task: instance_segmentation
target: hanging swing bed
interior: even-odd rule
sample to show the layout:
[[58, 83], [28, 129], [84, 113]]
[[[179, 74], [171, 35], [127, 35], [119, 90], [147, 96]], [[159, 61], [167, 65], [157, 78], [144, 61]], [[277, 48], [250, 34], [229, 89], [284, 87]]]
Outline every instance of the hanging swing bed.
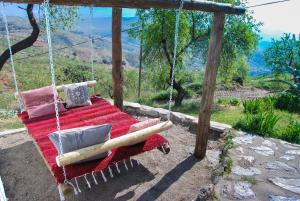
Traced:
[[[135, 162], [130, 157], [155, 149], [158, 149], [166, 154], [170, 151], [168, 141], [158, 133], [169, 129], [173, 126], [170, 120], [172, 93], [170, 95], [168, 121], [162, 123], [157, 119], [140, 122], [135, 118], [123, 112], [107, 100], [98, 96], [93, 96], [88, 100], [89, 104], [79, 107], [64, 108], [61, 101], [58, 96], [58, 91], [64, 91], [66, 95], [70, 87], [76, 87], [83, 91], [96, 85], [96, 81], [91, 81], [60, 86], [56, 86], [54, 65], [53, 61], [51, 37], [48, 8], [49, 8], [49, 0], [44, 0], [44, 6], [46, 23], [52, 86], [32, 90], [24, 92], [19, 92], [16, 77], [6, 17], [2, 11], [3, 18], [6, 25], [7, 37], [10, 53], [10, 58], [17, 94], [21, 108], [26, 108], [18, 116], [24, 123], [38, 150], [52, 174], [55, 178], [58, 185], [61, 200], [64, 200], [64, 189], [66, 186], [73, 187], [75, 194], [81, 191], [77, 181], [78, 177], [83, 177], [86, 181], [89, 187], [92, 187], [86, 175], [91, 174], [95, 184], [98, 184], [95, 174], [99, 173], [105, 182], [107, 181], [107, 176], [113, 177], [113, 169], [120, 173], [119, 165], [124, 166], [127, 171], [129, 167], [133, 167]], [[45, 110], [52, 110], [53, 112], [35, 116], [35, 112], [30, 111], [40, 106], [34, 104], [43, 102], [49, 97], [53, 100]], [[176, 52], [178, 30], [180, 11], [183, 5], [182, 3], [176, 15], [175, 40], [174, 52]], [[99, 133], [103, 131], [103, 127], [106, 134], [99, 139]], [[98, 136], [97, 140], [94, 139], [95, 131]], [[170, 92], [172, 88], [172, 80], [170, 90]], [[172, 77], [174, 80], [174, 71]], [[81, 143], [86, 145], [78, 145]]]

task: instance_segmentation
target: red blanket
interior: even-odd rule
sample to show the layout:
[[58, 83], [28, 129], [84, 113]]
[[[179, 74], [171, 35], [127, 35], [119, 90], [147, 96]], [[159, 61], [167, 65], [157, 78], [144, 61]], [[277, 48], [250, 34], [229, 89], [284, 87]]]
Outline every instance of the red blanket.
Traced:
[[[68, 111], [60, 114], [60, 119], [61, 129], [66, 129], [83, 126], [104, 124], [105, 123], [112, 123], [111, 138], [115, 138], [122, 135], [126, 135], [130, 126], [139, 121], [131, 116], [121, 111], [102, 98], [92, 97], [91, 99], [93, 104], [89, 106], [69, 109]], [[27, 127], [29, 133], [35, 141], [49, 167], [56, 179], [57, 183], [63, 183], [64, 179], [63, 175], [62, 168], [58, 167], [55, 161], [57, 155], [57, 151], [48, 137], [49, 133], [56, 131], [56, 123], [54, 115], [31, 119], [28, 119], [28, 113], [24, 112], [18, 115], [19, 117]], [[156, 148], [168, 142], [165, 138], [157, 134], [150, 136], [145, 142], [130, 146], [113, 149], [111, 154], [102, 160], [73, 165], [66, 166], [67, 176], [68, 180], [81, 175], [95, 171], [95, 172], [106, 169], [110, 165], [114, 163], [130, 157]]]

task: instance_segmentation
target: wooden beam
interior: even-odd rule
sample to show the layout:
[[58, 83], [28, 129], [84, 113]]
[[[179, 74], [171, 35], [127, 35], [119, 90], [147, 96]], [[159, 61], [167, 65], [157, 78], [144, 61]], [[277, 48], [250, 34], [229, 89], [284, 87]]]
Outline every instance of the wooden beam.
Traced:
[[213, 103], [215, 87], [216, 87], [216, 80], [218, 68], [220, 61], [223, 31], [224, 31], [225, 15], [224, 13], [214, 13], [213, 24], [211, 29], [211, 33], [209, 46], [207, 63], [206, 65], [205, 78], [203, 82], [203, 87], [202, 96], [199, 113], [197, 133], [195, 151], [195, 156], [201, 159], [205, 157], [210, 126], [211, 108]]
[[122, 56], [122, 43], [121, 39], [122, 9], [120, 8], [113, 8], [112, 11], [112, 71], [113, 89], [113, 93], [114, 105], [120, 109], [123, 110], [123, 77]]
[[114, 148], [122, 147], [127, 146], [134, 145], [141, 142], [145, 141], [148, 137], [156, 133], [157, 133], [170, 129], [173, 125], [171, 121], [166, 121], [168, 122], [163, 122], [153, 126], [137, 131], [115, 138], [109, 140], [101, 144], [99, 144], [91, 146], [74, 151], [63, 154], [56, 157], [56, 162], [59, 167], [60, 167], [76, 163], [88, 158], [99, 155], [99, 154], [104, 153]]
[[[180, 0], [50, 0], [50, 4], [56, 5], [75, 6], [84, 6], [107, 7], [130, 8], [153, 8], [170, 9], [179, 8], [180, 4]], [[223, 12], [227, 14], [245, 14], [245, 8], [238, 6], [233, 6], [232, 4], [218, 3], [210, 1], [196, 0], [185, 0], [184, 4], [183, 9], [190, 10], [197, 10], [207, 12]], [[23, 3], [39, 4], [43, 3], [43, 0], [4, 0], [4, 2], [19, 3]]]

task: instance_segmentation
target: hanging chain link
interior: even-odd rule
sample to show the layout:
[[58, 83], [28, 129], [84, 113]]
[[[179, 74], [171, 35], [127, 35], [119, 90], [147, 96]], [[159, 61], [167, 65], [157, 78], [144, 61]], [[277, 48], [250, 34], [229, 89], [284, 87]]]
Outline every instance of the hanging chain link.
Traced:
[[16, 93], [18, 94], [18, 98], [17, 98], [20, 111], [24, 110], [23, 109], [23, 105], [20, 98], [19, 88], [18, 87], [16, 73], [14, 65], [14, 61], [11, 46], [11, 42], [9, 32], [7, 19], [6, 15], [3, 10], [4, 4], [3, 2], [1, 9], [1, 12], [5, 26], [6, 31], [6, 35], [8, 46], [10, 57], [11, 66], [13, 77], [15, 88]]
[[171, 112], [171, 107], [173, 96], [173, 88], [175, 75], [176, 58], [177, 54], [178, 38], [179, 33], [180, 19], [181, 10], [182, 10], [184, 4], [184, 0], [181, 0], [179, 9], [177, 10], [176, 11], [176, 15], [175, 30], [174, 43], [173, 60], [172, 64], [173, 66], [171, 74], [171, 81], [169, 90], [170, 90], [169, 102], [168, 113], [168, 120], [170, 120]]
[[[63, 147], [61, 137], [61, 131], [58, 107], [58, 100], [57, 96], [58, 96], [56, 88], [55, 73], [53, 58], [52, 50], [51, 31], [49, 16], [49, 0], [44, 0], [44, 10], [46, 25], [47, 39], [48, 43], [49, 55], [49, 60], [51, 73], [51, 77], [52, 85], [54, 96], [54, 101], [56, 118], [56, 122], [57, 130], [59, 134], [59, 147], [60, 153], [63, 153]], [[65, 167], [63, 165], [63, 173], [65, 181], [66, 184], [67, 182], [67, 176]]]
[[90, 33], [90, 43], [91, 53], [90, 58], [91, 66], [92, 76], [92, 80], [95, 80], [94, 63], [94, 43], [93, 28], [93, 13], [92, 10], [90, 14], [91, 16], [90, 28], [91, 26]]

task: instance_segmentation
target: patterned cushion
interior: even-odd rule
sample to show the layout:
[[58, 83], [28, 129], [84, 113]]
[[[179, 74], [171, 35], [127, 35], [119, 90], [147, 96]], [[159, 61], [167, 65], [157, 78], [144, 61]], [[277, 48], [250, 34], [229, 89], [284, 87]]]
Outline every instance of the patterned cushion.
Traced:
[[[74, 128], [65, 130], [61, 130], [61, 136], [62, 148], [63, 148], [62, 152], [60, 151], [59, 140], [59, 131], [57, 131], [48, 135], [50, 139], [55, 146], [57, 150], [60, 154], [66, 153], [83, 148], [94, 145], [102, 143], [110, 139], [110, 131], [113, 125], [109, 124], [104, 124], [102, 125], [93, 126], [89, 126]], [[85, 162], [102, 158], [108, 155], [108, 152], [106, 152], [82, 161], [79, 162]]]
[[35, 106], [41, 105], [46, 103], [50, 103], [54, 102], [54, 97], [53, 90], [52, 86], [48, 86], [44, 87], [22, 92], [20, 94], [26, 110], [27, 110], [32, 107]]
[[160, 123], [160, 118], [156, 118], [154, 119], [150, 119], [140, 122], [134, 124], [130, 126], [128, 133], [129, 131], [129, 133], [144, 129], [148, 127], [153, 126], [159, 123]]
[[64, 93], [65, 95], [65, 99], [67, 106], [67, 108], [76, 107], [80, 106], [91, 105], [91, 103], [88, 92], [88, 88], [87, 83], [78, 83], [76, 84], [72, 84], [63, 86]]

